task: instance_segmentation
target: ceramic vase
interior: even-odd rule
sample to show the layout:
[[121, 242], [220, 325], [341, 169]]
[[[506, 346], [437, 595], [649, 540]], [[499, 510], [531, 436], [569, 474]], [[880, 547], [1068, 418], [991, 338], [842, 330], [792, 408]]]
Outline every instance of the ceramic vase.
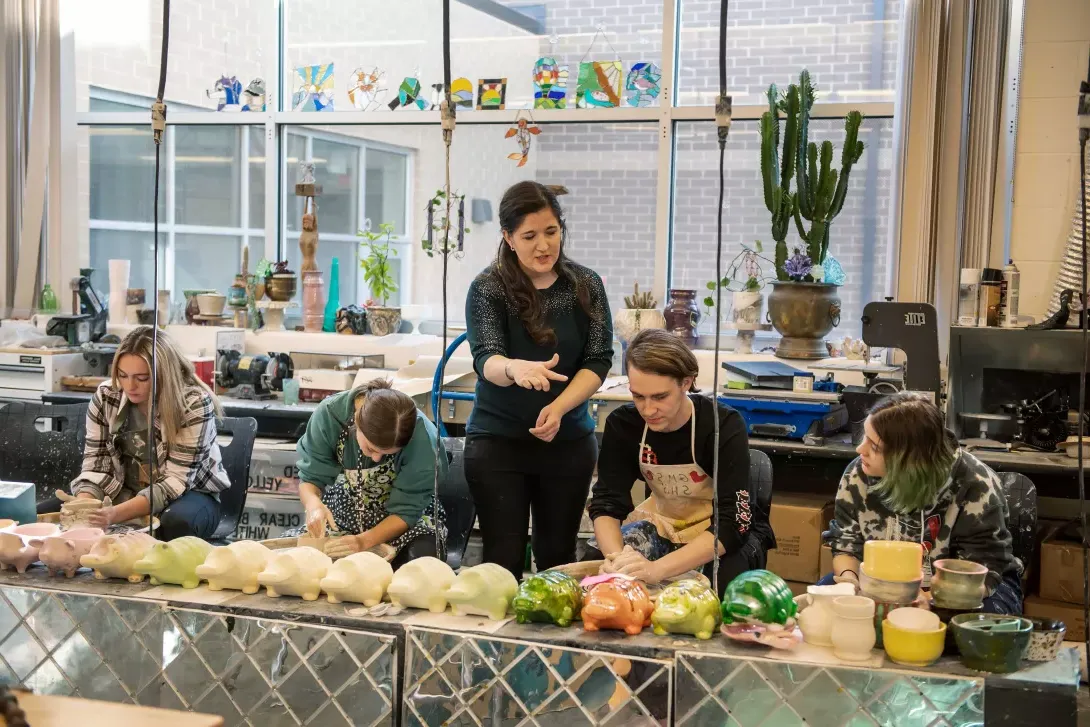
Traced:
[[270, 300], [276, 302], [288, 302], [295, 295], [297, 287], [297, 279], [295, 273], [276, 273], [266, 279], [266, 284], [265, 293]]
[[971, 561], [955, 559], [944, 559], [933, 562], [933, 574], [931, 578], [931, 591], [934, 602], [941, 607], [962, 610], [972, 610], [980, 606], [983, 598], [983, 588], [988, 571], [986, 567]]
[[58, 575], [62, 573], [69, 578], [73, 577], [81, 565], [80, 560], [105, 533], [101, 528], [75, 528], [35, 542], [40, 546], [38, 557], [51, 575]]
[[157, 542], [151, 535], [139, 532], [130, 532], [117, 535], [108, 535], [101, 538], [94, 543], [88, 553], [80, 558], [80, 565], [94, 569], [95, 578], [101, 580], [112, 578], [122, 578], [138, 584], [145, 578], [143, 574], [135, 572], [134, 567]]
[[624, 578], [616, 578], [593, 586], [585, 597], [581, 617], [586, 631], [597, 631], [603, 629], [623, 630], [630, 635], [636, 635], [651, 623], [652, 603], [646, 588], [640, 581]]
[[328, 602], [334, 604], [345, 602], [361, 603], [369, 607], [377, 605], [383, 598], [393, 577], [392, 567], [385, 559], [371, 552], [362, 552], [353, 554], [334, 562], [320, 582], [321, 590], [326, 593]]
[[839, 597], [854, 595], [854, 585], [850, 583], [840, 583], [835, 585], [821, 586], [809, 586], [806, 593], [797, 597], [795, 601], [799, 608], [798, 622], [805, 642], [813, 645], [827, 647], [832, 645], [831, 634], [835, 617], [832, 606], [833, 600]]
[[666, 329], [681, 339], [691, 348], [695, 348], [698, 342], [697, 327], [701, 318], [701, 314], [696, 299], [696, 291], [691, 289], [671, 289], [669, 293], [669, 300], [664, 312], [664, 317]]
[[325, 292], [325, 284], [321, 271], [308, 271], [302, 273], [303, 279], [303, 323], [305, 332], [321, 332], [324, 320]]
[[435, 613], [442, 613], [447, 607], [446, 592], [455, 579], [454, 572], [447, 563], [433, 557], [423, 557], [410, 561], [398, 569], [388, 587], [388, 592], [391, 602], [396, 605], [411, 608], [425, 609]]
[[874, 622], [875, 604], [870, 598], [859, 596], [840, 596], [833, 600], [832, 607], [834, 618], [830, 636], [834, 654], [837, 658], [847, 661], [864, 661], [870, 658], [876, 642]]
[[213, 549], [202, 564], [196, 568], [196, 575], [207, 582], [209, 590], [238, 590], [248, 594], [256, 594], [260, 587], [257, 580], [258, 574], [264, 570], [273, 552], [260, 542], [243, 540]]
[[732, 319], [735, 324], [742, 324], [748, 326], [755, 326], [761, 323], [761, 315], [763, 308], [763, 295], [758, 291], [735, 291], [732, 295]]
[[367, 315], [370, 331], [373, 335], [380, 336], [384, 336], [396, 333], [399, 331], [401, 324], [401, 310], [397, 308], [376, 306], [367, 307]]
[[772, 281], [773, 290], [768, 299], [769, 318], [775, 330], [781, 334], [781, 340], [776, 349], [775, 357], [791, 359], [815, 360], [829, 357], [823, 337], [840, 324], [841, 301], [838, 295], [838, 286], [824, 283], [809, 283], [789, 281]]
[[206, 558], [213, 548], [208, 542], [193, 536], [187, 536], [165, 543], [158, 543], [148, 550], [143, 557], [133, 565], [134, 572], [148, 575], [152, 585], [169, 584], [180, 585], [185, 588], [196, 588], [201, 580], [196, 574], [196, 569]]
[[257, 579], [259, 584], [266, 587], [266, 595], [274, 598], [283, 595], [295, 595], [307, 601], [317, 600], [321, 590], [320, 583], [332, 565], [332, 559], [324, 553], [313, 548], [306, 547], [285, 549], [272, 554], [267, 563], [265, 570], [258, 574]]
[[518, 584], [513, 575], [505, 568], [493, 563], [483, 563], [473, 567], [462, 569], [447, 591], [446, 596], [454, 615], [482, 615], [494, 620], [502, 620], [506, 615], [510, 604], [518, 589]]
[[323, 311], [323, 323], [322, 330], [325, 332], [336, 332], [336, 323], [337, 313], [340, 307], [339, 280], [339, 261], [337, 257], [332, 257], [328, 298]]

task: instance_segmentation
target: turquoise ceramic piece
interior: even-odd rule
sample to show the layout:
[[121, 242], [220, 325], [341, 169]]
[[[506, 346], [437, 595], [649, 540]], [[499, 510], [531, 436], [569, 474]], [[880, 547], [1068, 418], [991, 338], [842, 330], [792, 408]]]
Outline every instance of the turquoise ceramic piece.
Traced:
[[792, 593], [784, 580], [772, 572], [765, 570], [746, 571], [736, 577], [725, 589], [722, 605], [722, 616], [724, 624], [732, 624], [737, 622], [785, 625], [796, 616], [797, 608]]
[[827, 254], [822, 266], [824, 271], [823, 282], [840, 286], [844, 284], [846, 279], [846, 274], [841, 264], [835, 258]]
[[582, 591], [578, 583], [571, 575], [558, 571], [545, 571], [526, 578], [520, 586], [512, 602], [517, 621], [522, 624], [531, 622], [552, 623], [565, 627], [570, 625], [579, 615], [582, 607]]
[[695, 580], [684, 580], [666, 586], [659, 595], [651, 619], [654, 633], [661, 636], [669, 633], [694, 635], [700, 639], [709, 639], [719, 625], [721, 618], [720, 603], [710, 588]]
[[967, 668], [994, 673], [1009, 673], [1019, 670], [1022, 657], [1030, 641], [1033, 625], [1030, 620], [1016, 616], [980, 613], [964, 613], [953, 617], [950, 622], [962, 662]]
[[150, 548], [141, 559], [132, 564], [135, 573], [149, 575], [151, 585], [170, 584], [180, 585], [185, 588], [196, 588], [200, 582], [200, 578], [196, 573], [196, 568], [203, 563], [214, 547], [198, 537], [187, 536], [164, 543], [158, 543]]

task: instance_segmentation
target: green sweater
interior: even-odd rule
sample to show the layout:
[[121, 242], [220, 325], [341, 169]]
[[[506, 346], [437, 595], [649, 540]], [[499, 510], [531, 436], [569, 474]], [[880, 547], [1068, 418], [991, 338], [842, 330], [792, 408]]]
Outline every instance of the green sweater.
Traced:
[[[304, 434], [297, 444], [299, 478], [301, 482], [308, 482], [324, 490], [335, 482], [345, 469], [354, 470], [360, 463], [361, 455], [353, 426], [345, 443], [342, 460], [338, 461], [337, 444], [343, 428], [352, 424], [356, 391], [346, 391], [328, 398], [321, 402], [309, 420]], [[414, 432], [407, 446], [392, 456], [396, 475], [386, 506], [387, 513], [399, 516], [412, 528], [432, 500], [435, 475], [435, 450], [437, 434], [434, 426], [418, 409]], [[444, 451], [439, 458], [442, 469], [440, 476], [445, 478], [447, 467], [447, 458]], [[362, 467], [367, 470], [378, 464], [369, 458], [363, 458]]]
[[[541, 409], [555, 400], [568, 384], [553, 381], [548, 392], [520, 388], [515, 385], [500, 387], [484, 378], [484, 363], [493, 356], [535, 361], [547, 361], [556, 353], [560, 359], [555, 371], [572, 379], [579, 370], [586, 369], [604, 380], [613, 364], [613, 328], [608, 301], [602, 280], [595, 272], [581, 265], [572, 264], [577, 278], [587, 291], [591, 316], [584, 311], [577, 298], [575, 287], [565, 278], [559, 278], [547, 289], [539, 290], [548, 323], [558, 338], [555, 346], [538, 346], [529, 335], [512, 302], [508, 300], [498, 275], [490, 267], [479, 274], [470, 287], [466, 303], [467, 336], [478, 377], [475, 403], [467, 424], [467, 434], [485, 434], [521, 439], [533, 439], [528, 430], [534, 427]], [[595, 426], [585, 401], [563, 416], [555, 441], [573, 441], [594, 432]]]

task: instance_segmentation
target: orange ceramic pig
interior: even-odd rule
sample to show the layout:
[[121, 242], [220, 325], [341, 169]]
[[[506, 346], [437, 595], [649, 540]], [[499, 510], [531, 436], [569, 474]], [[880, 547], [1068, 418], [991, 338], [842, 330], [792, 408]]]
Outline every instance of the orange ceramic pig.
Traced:
[[597, 631], [603, 628], [623, 630], [630, 635], [638, 635], [645, 626], [650, 626], [650, 619], [653, 609], [653, 604], [647, 589], [640, 581], [617, 577], [610, 580], [593, 586], [585, 598], [581, 616], [586, 631]]

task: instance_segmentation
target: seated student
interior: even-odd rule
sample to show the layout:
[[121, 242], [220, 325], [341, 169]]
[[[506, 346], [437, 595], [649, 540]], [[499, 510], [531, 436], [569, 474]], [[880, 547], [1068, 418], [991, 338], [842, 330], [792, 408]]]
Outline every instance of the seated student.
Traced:
[[[154, 513], [160, 518], [159, 534], [167, 540], [185, 536], [212, 537], [220, 518], [219, 494], [230, 486], [217, 441], [216, 416], [223, 414], [217, 397], [195, 374], [193, 366], [166, 332], [158, 331], [154, 345], [158, 370], [155, 389], [154, 463], [149, 469], [148, 434], [152, 387], [153, 328], [140, 325], [125, 337], [114, 356], [110, 379], [99, 386], [89, 404], [86, 425], [86, 441], [82, 471], [71, 483], [71, 492], [78, 498], [110, 499], [112, 505], [90, 514], [90, 525], [104, 527]], [[56, 512], [62, 503], [55, 497], [38, 505], [39, 512]]]
[[1022, 613], [1021, 564], [1013, 555], [1011, 536], [1006, 526], [1007, 506], [1004, 492], [996, 474], [969, 452], [960, 449], [955, 437], [945, 426], [941, 411], [928, 399], [920, 394], [900, 393], [883, 399], [873, 407], [864, 423], [865, 437], [857, 449], [860, 456], [847, 467], [839, 486], [828, 542], [834, 554], [833, 571], [822, 582], [851, 582], [857, 586], [864, 543], [869, 540], [895, 540], [920, 542], [924, 549], [924, 587], [929, 585], [931, 561], [958, 557], [987, 566], [983, 611], [992, 613], [1017, 614]]
[[[386, 542], [399, 551], [392, 564], [395, 568], [412, 559], [427, 556], [445, 558], [446, 529], [441, 505], [437, 507], [433, 495], [436, 467], [436, 428], [404, 393], [391, 389], [388, 380], [376, 379], [354, 389], [327, 398], [317, 407], [298, 443], [299, 495], [306, 512], [306, 532], [320, 538], [328, 530], [344, 533], [327, 541], [325, 553], [338, 557], [370, 549]], [[446, 452], [440, 452], [441, 474], [445, 474], [447, 463]], [[440, 534], [437, 552], [436, 530]]]
[[[699, 368], [694, 353], [677, 338], [664, 330], [643, 330], [633, 339], [625, 355], [633, 402], [614, 411], [607, 419], [598, 462], [598, 477], [588, 509], [596, 535], [589, 545], [585, 560], [606, 559], [606, 571], [623, 573], [651, 583], [701, 567], [710, 578], [713, 548], [712, 515], [715, 404], [706, 396], [691, 394]], [[759, 513], [750, 481], [748, 440], [744, 420], [733, 408], [718, 405], [720, 423], [718, 509], [719, 533], [719, 593], [740, 572], [764, 567], [767, 551], [775, 543], [766, 513]], [[652, 495], [633, 509], [631, 493], [634, 484], [647, 484]]]

